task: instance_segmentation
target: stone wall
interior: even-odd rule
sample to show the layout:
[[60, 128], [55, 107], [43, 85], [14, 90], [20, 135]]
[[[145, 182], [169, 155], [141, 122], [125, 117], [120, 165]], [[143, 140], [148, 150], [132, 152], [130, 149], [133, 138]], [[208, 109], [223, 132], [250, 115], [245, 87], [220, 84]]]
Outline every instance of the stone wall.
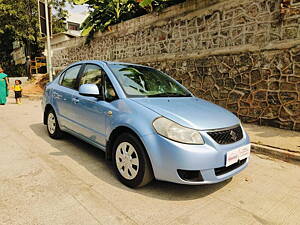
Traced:
[[165, 62], [160, 62], [149, 63], [149, 65], [162, 69], [186, 86], [196, 95], [222, 106], [237, 114], [244, 122], [256, 122], [261, 124], [297, 130], [300, 130], [300, 52], [300, 47], [288, 50], [225, 55], [211, 56], [200, 59], [172, 60]]
[[228, 0], [198, 1], [194, 0], [170, 8], [158, 15], [151, 14], [122, 23], [113, 27], [113, 31], [98, 35], [89, 47], [84, 45], [84, 39], [80, 39], [67, 43], [70, 46], [64, 46], [54, 54], [54, 65], [59, 68], [75, 61], [86, 59], [113, 60], [134, 62], [153, 66], [166, 72], [184, 84], [196, 95], [220, 105], [234, 112], [245, 122], [252, 122], [289, 129], [300, 130], [300, 15], [280, 16], [280, 0], [263, 0], [245, 1]]

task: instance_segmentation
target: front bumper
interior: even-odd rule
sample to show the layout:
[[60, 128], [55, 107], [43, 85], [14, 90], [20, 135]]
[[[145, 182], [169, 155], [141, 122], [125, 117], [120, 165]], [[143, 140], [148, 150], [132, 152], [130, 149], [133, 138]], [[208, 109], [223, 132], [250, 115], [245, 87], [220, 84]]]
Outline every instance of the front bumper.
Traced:
[[[249, 158], [242, 164], [221, 175], [216, 175], [215, 170], [217, 168], [225, 167], [226, 153], [232, 150], [249, 144], [250, 142], [249, 137], [243, 129], [243, 139], [232, 144], [222, 145], [217, 144], [206, 132], [200, 132], [205, 141], [205, 145], [191, 145], [174, 142], [157, 134], [153, 134], [147, 135], [142, 138], [150, 158], [153, 169], [154, 175], [156, 179], [166, 181], [183, 184], [192, 184], [190, 185], [218, 183], [230, 178], [247, 167], [249, 160]], [[178, 174], [178, 170], [200, 171], [203, 179], [203, 181], [191, 181], [182, 179]]]

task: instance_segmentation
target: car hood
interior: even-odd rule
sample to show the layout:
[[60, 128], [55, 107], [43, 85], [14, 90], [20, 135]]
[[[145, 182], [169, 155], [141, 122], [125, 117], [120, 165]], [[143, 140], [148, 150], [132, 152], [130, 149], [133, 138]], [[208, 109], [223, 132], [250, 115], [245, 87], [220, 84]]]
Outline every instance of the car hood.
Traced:
[[197, 98], [193, 97], [185, 98], [178, 97], [176, 98], [132, 98], [132, 100], [141, 105], [163, 116], [184, 126], [199, 130], [217, 129], [222, 128], [230, 127], [236, 125], [240, 123], [240, 121], [235, 115], [223, 108], [207, 101]]

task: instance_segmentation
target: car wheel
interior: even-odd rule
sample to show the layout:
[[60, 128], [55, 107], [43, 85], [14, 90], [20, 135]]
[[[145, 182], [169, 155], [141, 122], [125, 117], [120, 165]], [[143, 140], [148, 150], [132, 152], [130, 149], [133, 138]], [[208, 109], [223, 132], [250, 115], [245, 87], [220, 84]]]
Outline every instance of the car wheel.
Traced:
[[60, 129], [56, 115], [53, 109], [50, 109], [47, 115], [47, 128], [49, 136], [54, 139], [58, 139], [62, 137], [63, 136], [63, 132]]
[[151, 164], [145, 149], [143, 145], [139, 139], [133, 135], [129, 133], [122, 133], [116, 140], [113, 146], [113, 165], [117, 175], [120, 181], [127, 186], [134, 188], [143, 186], [151, 182], [153, 178], [153, 174]]

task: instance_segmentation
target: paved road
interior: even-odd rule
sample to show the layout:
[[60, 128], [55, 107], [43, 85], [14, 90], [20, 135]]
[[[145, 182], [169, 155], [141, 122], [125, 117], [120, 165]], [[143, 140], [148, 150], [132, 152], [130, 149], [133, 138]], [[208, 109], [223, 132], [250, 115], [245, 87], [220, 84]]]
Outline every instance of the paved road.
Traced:
[[86, 225], [99, 224], [238, 224], [300, 224], [300, 167], [295, 165], [252, 154], [250, 166], [244, 171], [229, 181], [214, 185], [202, 186], [186, 186], [157, 181], [141, 189], [135, 190], [129, 189], [118, 182], [112, 172], [110, 163], [106, 162], [102, 152], [72, 137], [59, 141], [51, 140], [47, 135], [46, 130], [42, 123], [42, 113], [39, 101], [27, 101], [21, 105], [12, 104], [14, 99], [10, 99], [11, 104], [0, 106], [0, 224], [73, 224]]

